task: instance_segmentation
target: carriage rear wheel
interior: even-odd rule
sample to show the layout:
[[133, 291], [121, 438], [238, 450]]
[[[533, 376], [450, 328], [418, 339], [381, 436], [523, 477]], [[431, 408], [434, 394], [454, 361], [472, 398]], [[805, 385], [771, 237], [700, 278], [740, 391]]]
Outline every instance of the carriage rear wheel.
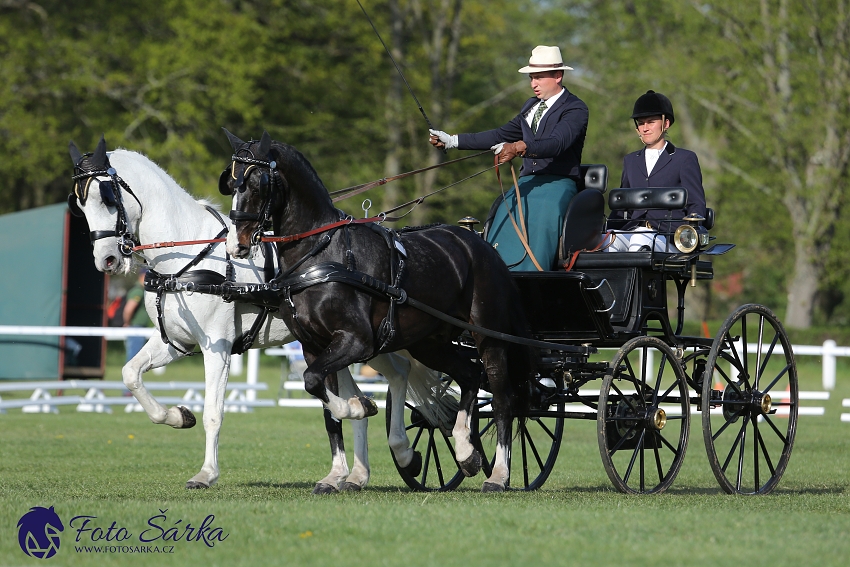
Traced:
[[[422, 408], [408, 400], [400, 410], [405, 412], [405, 429], [409, 439], [412, 433], [411, 448], [419, 453], [421, 461], [421, 470], [416, 475], [408, 468], [399, 467], [391, 450], [391, 455], [402, 480], [412, 489], [418, 491], [450, 491], [458, 487], [465, 477], [458, 467], [451, 437], [454, 420], [447, 418], [432, 424]], [[455, 414], [459, 397], [459, 390], [454, 382], [446, 376], [439, 391], [434, 394], [441, 398], [449, 397], [448, 406], [453, 406]], [[392, 397], [388, 391], [386, 407], [386, 426], [388, 435], [391, 428], [391, 416], [394, 409]]]
[[[513, 419], [511, 426], [511, 449], [508, 459], [510, 474], [508, 485], [509, 490], [531, 491], [540, 488], [550, 475], [556, 462], [563, 434], [565, 402], [561, 395], [564, 384], [562, 377], [532, 379], [531, 408], [528, 415], [523, 419]], [[478, 434], [477, 441], [484, 456], [483, 470], [487, 477], [491, 474], [496, 452], [496, 430], [490, 397], [479, 396], [473, 418], [473, 424]]]
[[667, 344], [655, 337], [642, 336], [633, 338], [621, 347], [610, 364], [600, 391], [597, 419], [598, 441], [603, 464], [612, 483], [620, 491], [626, 493], [662, 493], [670, 487], [682, 465], [688, 442], [690, 411], [690, 402], [685, 372], [674, 352]]
[[763, 305], [749, 304], [740, 307], [727, 318], [715, 339], [706, 362], [706, 372], [703, 380], [702, 411], [704, 439], [710, 465], [722, 489], [731, 494], [767, 494], [776, 487], [787, 466], [794, 440], [798, 413], [798, 385], [796, 365], [787, 334], [775, 315]]

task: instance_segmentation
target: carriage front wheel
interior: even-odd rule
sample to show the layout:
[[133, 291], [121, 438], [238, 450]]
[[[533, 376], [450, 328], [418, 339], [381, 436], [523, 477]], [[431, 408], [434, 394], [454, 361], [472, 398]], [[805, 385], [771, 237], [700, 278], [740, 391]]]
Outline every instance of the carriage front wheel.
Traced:
[[655, 337], [642, 336], [633, 338], [621, 347], [611, 362], [601, 387], [598, 405], [597, 426], [598, 441], [604, 468], [614, 486], [623, 493], [662, 493], [670, 487], [682, 465], [688, 442], [690, 410], [689, 392], [685, 372], [675, 353], [666, 343]]
[[775, 315], [766, 306], [749, 304], [740, 307], [728, 317], [717, 334], [708, 356], [703, 383], [701, 411], [705, 444], [710, 465], [722, 489], [731, 494], [767, 494], [776, 487], [786, 468], [794, 442], [798, 411], [798, 383], [795, 359], [785, 330]]
[[394, 407], [391, 394], [387, 392], [386, 415], [387, 434], [390, 434], [392, 411], [404, 411], [405, 431], [409, 439], [412, 435], [411, 448], [416, 452], [421, 464], [418, 471], [399, 466], [391, 450], [391, 456], [402, 479], [412, 490], [429, 492], [453, 490], [459, 486], [465, 477], [457, 465], [451, 436], [459, 398], [459, 389], [451, 378], [444, 376], [443, 381], [433, 396], [444, 406], [443, 415], [434, 415], [434, 411], [429, 411], [409, 400], [402, 406]]

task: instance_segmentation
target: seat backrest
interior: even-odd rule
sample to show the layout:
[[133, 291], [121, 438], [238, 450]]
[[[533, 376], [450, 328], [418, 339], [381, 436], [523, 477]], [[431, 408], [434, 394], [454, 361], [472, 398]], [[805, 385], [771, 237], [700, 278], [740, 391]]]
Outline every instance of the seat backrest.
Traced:
[[609, 209], [614, 210], [640, 210], [651, 209], [672, 210], [683, 209], [687, 204], [687, 192], [685, 188], [679, 187], [651, 187], [647, 188], [624, 188], [612, 189], [608, 199]]
[[601, 240], [604, 222], [604, 198], [601, 192], [596, 190], [581, 191], [571, 200], [566, 214], [564, 218], [557, 262], [559, 266], [569, 259], [572, 253], [580, 250], [591, 249], [597, 246]]
[[604, 194], [607, 189], [608, 169], [606, 165], [602, 164], [580, 164], [580, 171], [581, 175], [578, 185], [578, 192], [587, 189], [594, 189]]

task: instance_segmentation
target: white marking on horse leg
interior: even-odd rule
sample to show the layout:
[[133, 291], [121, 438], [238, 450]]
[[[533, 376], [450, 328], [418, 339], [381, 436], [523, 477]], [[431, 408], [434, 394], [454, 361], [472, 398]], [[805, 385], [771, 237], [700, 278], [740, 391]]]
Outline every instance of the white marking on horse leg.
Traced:
[[205, 434], [205, 457], [201, 470], [189, 480], [187, 484], [197, 483], [206, 486], [212, 486], [217, 482], [220, 473], [217, 458], [217, 449], [224, 412], [224, 404], [228, 375], [229, 377], [230, 347], [228, 346], [220, 352], [213, 352], [207, 349], [203, 351], [205, 371], [205, 392], [203, 422]]
[[155, 399], [146, 388], [142, 379], [142, 374], [152, 368], [162, 366], [180, 357], [174, 356], [158, 336], [152, 336], [142, 348], [122, 369], [122, 377], [124, 384], [143, 408], [152, 422], [158, 424], [165, 423], [172, 426], [180, 427], [183, 423], [182, 414], [177, 410], [173, 413]]
[[509, 479], [510, 473], [508, 466], [508, 460], [510, 452], [510, 446], [506, 446], [501, 443], [497, 443], [494, 465], [493, 467], [491, 476], [485, 482], [495, 484], [504, 487], [507, 485]]
[[332, 466], [328, 475], [316, 483], [332, 486], [338, 489], [343, 481], [348, 477], [350, 473], [344, 449], [338, 448], [335, 452], [332, 446]]
[[474, 447], [470, 440], [471, 426], [471, 417], [466, 410], [462, 409], [458, 412], [453, 432], [453, 436], [455, 440], [455, 453], [457, 462], [462, 462], [468, 459], [474, 451]]
[[397, 464], [402, 467], [408, 466], [414, 457], [414, 452], [411, 448], [405, 428], [404, 417], [404, 411], [407, 389], [407, 378], [411, 368], [411, 364], [409, 360], [397, 353], [391, 353], [380, 355], [370, 360], [369, 364], [387, 379], [393, 407], [390, 418], [391, 422], [388, 437], [388, 444], [395, 458]]
[[353, 432], [354, 454], [354, 462], [350, 473], [345, 480], [346, 483], [350, 483], [364, 488], [370, 479], [370, 467], [368, 457], [368, 438], [367, 434], [368, 420], [363, 420], [356, 420], [351, 422]]

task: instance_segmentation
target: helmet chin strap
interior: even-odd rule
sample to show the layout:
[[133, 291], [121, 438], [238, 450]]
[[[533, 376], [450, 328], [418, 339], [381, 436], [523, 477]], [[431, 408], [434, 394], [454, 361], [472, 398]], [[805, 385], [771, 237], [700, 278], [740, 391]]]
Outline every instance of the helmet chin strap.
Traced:
[[[645, 141], [644, 144], [647, 147], [654, 145], [666, 137], [664, 136], [669, 129], [670, 128], [665, 126], [667, 121], [666, 116], [662, 114], [661, 116], [662, 128], [660, 136], [652, 142], [648, 144]], [[643, 138], [640, 132], [640, 130], [637, 124], [637, 119], [635, 119], [635, 123], [639, 138], [643, 141]]]

